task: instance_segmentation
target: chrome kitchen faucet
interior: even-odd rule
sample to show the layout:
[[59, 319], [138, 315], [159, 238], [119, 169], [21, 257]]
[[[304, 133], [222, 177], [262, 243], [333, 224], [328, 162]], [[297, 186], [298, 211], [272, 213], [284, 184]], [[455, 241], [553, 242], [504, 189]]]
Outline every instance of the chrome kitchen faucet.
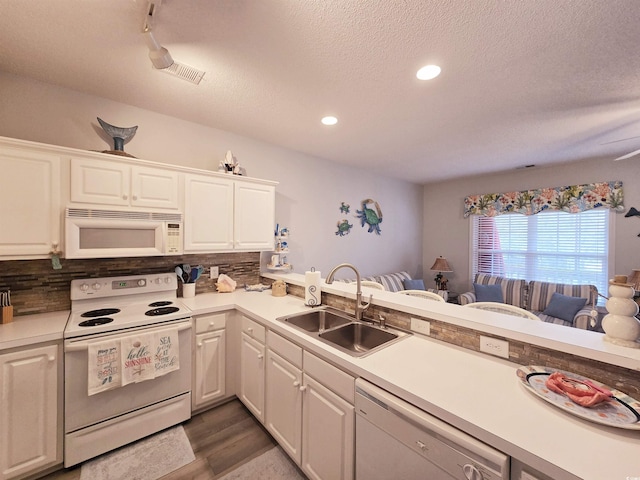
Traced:
[[361, 278], [359, 271], [357, 270], [355, 266], [349, 263], [341, 263], [332, 269], [326, 278], [325, 283], [328, 284], [332, 284], [334, 280], [334, 276], [335, 272], [341, 268], [345, 267], [350, 268], [355, 272], [356, 276], [357, 289], [356, 296], [355, 314], [356, 320], [362, 320], [362, 316], [363, 312], [369, 308], [372, 299], [372, 295], [369, 296], [369, 301], [365, 303], [362, 303]]

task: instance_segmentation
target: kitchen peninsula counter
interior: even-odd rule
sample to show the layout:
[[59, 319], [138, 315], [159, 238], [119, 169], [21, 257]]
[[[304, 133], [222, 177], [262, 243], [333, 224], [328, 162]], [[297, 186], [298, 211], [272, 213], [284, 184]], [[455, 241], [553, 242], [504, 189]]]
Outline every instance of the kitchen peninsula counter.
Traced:
[[554, 479], [621, 480], [640, 475], [640, 430], [628, 430], [599, 425], [570, 415], [536, 397], [522, 386], [516, 375], [518, 365], [509, 361], [467, 350], [419, 335], [412, 335], [367, 356], [356, 358], [340, 351], [276, 319], [281, 316], [308, 310], [302, 299], [294, 296], [273, 297], [270, 291], [258, 292], [237, 291], [229, 294], [200, 294], [183, 302], [193, 311], [194, 315], [234, 309], [260, 320], [269, 328], [341, 368], [366, 379], [545, 474]]

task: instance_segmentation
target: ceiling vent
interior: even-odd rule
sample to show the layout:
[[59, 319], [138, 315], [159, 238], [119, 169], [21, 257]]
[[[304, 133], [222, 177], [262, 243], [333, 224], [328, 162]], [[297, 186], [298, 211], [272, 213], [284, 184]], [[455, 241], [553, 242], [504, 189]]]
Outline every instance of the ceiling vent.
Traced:
[[178, 62], [174, 62], [173, 64], [168, 67], [161, 70], [161, 71], [198, 85], [203, 77], [205, 72], [184, 64]]

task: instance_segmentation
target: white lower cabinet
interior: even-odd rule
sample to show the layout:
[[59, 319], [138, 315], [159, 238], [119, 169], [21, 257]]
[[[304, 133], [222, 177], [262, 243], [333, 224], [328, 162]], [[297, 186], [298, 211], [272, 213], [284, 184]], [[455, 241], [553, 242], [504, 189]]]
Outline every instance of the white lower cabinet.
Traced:
[[227, 316], [223, 313], [216, 314], [202, 315], [194, 317], [195, 329], [194, 368], [194, 376], [192, 398], [192, 409], [195, 410], [225, 397], [226, 391], [225, 385], [226, 353], [226, 335], [225, 328]]
[[327, 480], [351, 480], [354, 476], [354, 378], [276, 334], [270, 331], [267, 338], [266, 405], [266, 427], [282, 447], [301, 468], [310, 479]]
[[267, 353], [266, 383], [267, 387], [266, 398], [266, 427], [272, 435], [293, 460], [300, 465], [302, 460], [301, 448], [302, 442], [302, 411], [303, 405], [302, 370], [288, 362], [269, 349]]
[[49, 345], [25, 349], [0, 355], [0, 479], [21, 478], [44, 470], [62, 462], [62, 425], [60, 414], [62, 410], [61, 387], [61, 345]]
[[346, 401], [312, 378], [304, 374], [304, 406], [303, 411], [302, 470], [312, 479], [340, 479], [345, 480], [354, 478], [354, 406]]
[[257, 418], [264, 423], [265, 403], [265, 347], [264, 343], [265, 333], [265, 327], [248, 318], [243, 316], [242, 319], [242, 329], [240, 347], [240, 382], [238, 396], [243, 403], [252, 413]]

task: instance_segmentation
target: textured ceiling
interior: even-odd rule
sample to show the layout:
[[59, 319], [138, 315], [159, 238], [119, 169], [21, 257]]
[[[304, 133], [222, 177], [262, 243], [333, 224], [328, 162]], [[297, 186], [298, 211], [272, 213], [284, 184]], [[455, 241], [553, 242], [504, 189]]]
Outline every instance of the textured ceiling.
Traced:
[[[25, 76], [258, 139], [318, 157], [373, 170], [410, 181], [424, 183], [473, 174], [507, 170], [531, 164], [542, 165], [597, 157], [614, 158], [640, 147], [640, 129], [640, 2], [636, 0], [227, 0], [164, 0], [155, 14], [154, 34], [175, 60], [207, 72], [198, 86], [152, 69], [141, 31], [148, 5], [147, 0], [0, 0], [0, 70]], [[434, 81], [422, 82], [414, 77], [419, 67], [433, 62], [444, 70]], [[318, 122], [326, 113], [338, 116], [339, 124], [328, 128]], [[640, 156], [625, 161], [640, 162]]]

